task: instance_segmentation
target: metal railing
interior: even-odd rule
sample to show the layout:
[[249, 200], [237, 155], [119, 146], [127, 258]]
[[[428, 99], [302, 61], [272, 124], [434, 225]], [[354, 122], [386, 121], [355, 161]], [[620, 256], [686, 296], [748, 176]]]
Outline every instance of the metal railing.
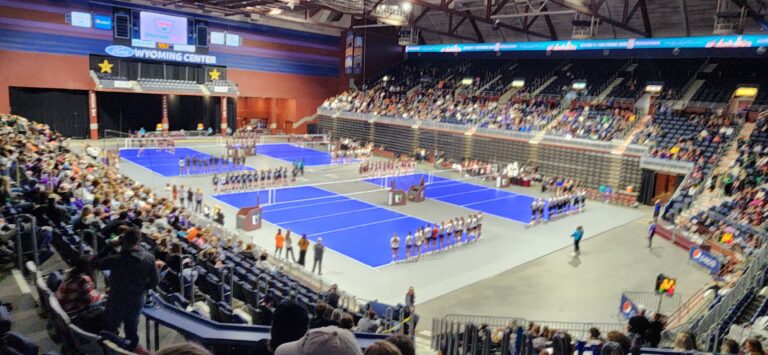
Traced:
[[516, 139], [525, 140], [529, 140], [533, 139], [538, 131], [525, 132], [509, 130], [504, 130], [485, 128], [478, 127], [475, 132], [486, 135], [497, 136], [502, 136]]
[[610, 141], [600, 141], [587, 139], [577, 138], [569, 138], [558, 136], [549, 135], [545, 135], [542, 140], [542, 142], [564, 145], [568, 145], [586, 148], [606, 151], [610, 151], [614, 149], [617, 145], [617, 143]]
[[[270, 262], [277, 267], [280, 272], [289, 276], [295, 280], [313, 289], [319, 294], [330, 288], [331, 284], [323, 280], [309, 271], [299, 264], [290, 262], [286, 259], [273, 257]], [[199, 226], [203, 226], [211, 229], [213, 235], [216, 236], [221, 240], [227, 240], [231, 237], [233, 241], [241, 240], [245, 241], [250, 239], [239, 233], [233, 232], [209, 219], [197, 214], [191, 214], [190, 219], [192, 223]], [[340, 291], [341, 296], [338, 302], [340, 306], [351, 311], [356, 311], [368, 303], [368, 300], [361, 299], [344, 291]], [[253, 244], [255, 250], [258, 254], [265, 253], [272, 256], [272, 252], [255, 244]]]
[[630, 144], [626, 147], [625, 151], [626, 153], [642, 155], [647, 155], [649, 151], [649, 147], [643, 145], [637, 144]]
[[645, 168], [651, 170], [663, 172], [670, 172], [678, 174], [688, 174], [693, 170], [695, 165], [693, 162], [658, 158], [649, 156], [643, 156], [640, 161], [641, 168]]
[[653, 292], [645, 292], [625, 291], [623, 294], [637, 305], [642, 306], [650, 311], [662, 314], [669, 315], [678, 310], [681, 304], [682, 296], [678, 293], [670, 296]]
[[744, 272], [736, 282], [732, 289], [722, 297], [721, 301], [691, 327], [690, 331], [694, 333], [699, 342], [702, 343], [708, 340], [713, 335], [719, 339], [724, 334], [715, 334], [718, 330], [717, 325], [723, 322], [728, 315], [733, 311], [733, 307], [739, 303], [747, 293], [753, 291], [758, 284], [765, 281], [762, 278], [768, 264], [768, 248], [763, 248], [750, 260]]
[[[602, 332], [606, 332], [614, 330], [619, 331], [624, 331], [626, 327], [625, 323], [597, 322], [573, 322], [561, 321], [531, 320], [519, 317], [488, 316], [480, 315], [469, 315], [449, 314], [439, 320], [454, 326], [454, 328], [463, 328], [470, 324], [477, 326], [486, 325], [490, 328], [513, 328], [519, 326], [526, 327], [531, 323], [543, 327], [547, 327], [553, 330], [565, 331], [576, 337], [581, 337], [589, 334], [589, 328], [597, 328]], [[433, 329], [433, 336], [439, 333], [439, 329]]]

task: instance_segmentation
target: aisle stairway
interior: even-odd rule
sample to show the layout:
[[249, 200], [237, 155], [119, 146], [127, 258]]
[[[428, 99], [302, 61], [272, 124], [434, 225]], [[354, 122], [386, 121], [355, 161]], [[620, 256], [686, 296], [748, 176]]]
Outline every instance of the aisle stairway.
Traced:
[[[720, 160], [717, 166], [713, 171], [713, 176], [720, 174], [728, 170], [733, 162], [738, 158], [739, 154], [736, 142], [738, 138], [745, 139], [749, 138], [755, 128], [755, 123], [745, 123], [742, 127], [737, 137], [733, 142], [726, 153]], [[681, 216], [686, 219], [702, 211], [707, 211], [710, 207], [719, 205], [729, 198], [723, 196], [716, 190], [712, 193], [706, 188], [699, 197], [695, 199], [691, 207], [682, 213]]]
[[746, 307], [742, 313], [735, 320], [734, 324], [743, 325], [749, 323], [760, 309], [761, 306], [765, 300], [768, 296], [762, 295], [757, 295]]
[[620, 155], [624, 153], [628, 146], [633, 142], [635, 135], [647, 126], [652, 116], [650, 115], [646, 115], [641, 118], [639, 122], [637, 122], [630, 132], [627, 133], [624, 140], [621, 145], [619, 145], [610, 152], [613, 154]]

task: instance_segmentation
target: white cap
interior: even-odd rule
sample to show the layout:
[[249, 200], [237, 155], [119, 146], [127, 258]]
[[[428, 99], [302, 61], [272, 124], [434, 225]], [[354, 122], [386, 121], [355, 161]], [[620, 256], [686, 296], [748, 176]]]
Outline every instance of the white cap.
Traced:
[[274, 355], [363, 355], [362, 351], [356, 340], [355, 336], [348, 330], [333, 326], [312, 329], [301, 338], [295, 341], [282, 344], [275, 351]]

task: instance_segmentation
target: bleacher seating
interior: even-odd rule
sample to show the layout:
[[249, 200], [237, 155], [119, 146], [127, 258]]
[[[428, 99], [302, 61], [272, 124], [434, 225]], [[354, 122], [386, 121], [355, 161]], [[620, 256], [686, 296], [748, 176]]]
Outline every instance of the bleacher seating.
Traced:
[[199, 85], [195, 82], [182, 80], [160, 79], [146, 78], [142, 78], [137, 81], [144, 91], [178, 91], [199, 93], [200, 91]]

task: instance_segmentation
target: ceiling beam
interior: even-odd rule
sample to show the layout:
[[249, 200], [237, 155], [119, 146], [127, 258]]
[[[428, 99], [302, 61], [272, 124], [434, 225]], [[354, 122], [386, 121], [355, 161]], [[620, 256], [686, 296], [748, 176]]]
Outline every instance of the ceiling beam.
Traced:
[[470, 23], [472, 26], [477, 37], [478, 42], [485, 42], [482, 33], [479, 28], [476, 21], [473, 19], [469, 19]]
[[424, 8], [420, 14], [413, 20], [413, 24], [415, 24], [417, 23], [425, 17], [431, 9], [429, 8]]
[[689, 21], [687, 5], [687, 0], [680, 0], [681, 12], [682, 12], [684, 29], [685, 33], [686, 36], [690, 36], [690, 32]]
[[496, 15], [501, 11], [508, 2], [510, 0], [501, 0], [497, 5], [495, 9], [492, 11], [491, 16]]
[[582, 5], [577, 4], [566, 0], [550, 0], [551, 3], [567, 8], [574, 10], [585, 15], [594, 17], [600, 20], [605, 23], [612, 25], [630, 32], [640, 35], [644, 37], [650, 37], [650, 34], [645, 31], [632, 27], [627, 24], [620, 21], [617, 21], [607, 16], [601, 15], [592, 11], [588, 8]]
[[[483, 23], [489, 25], [494, 25], [494, 19], [474, 15], [469, 12], [463, 12], [452, 9], [446, 6], [442, 6], [439, 4], [430, 3], [425, 0], [410, 0], [414, 5], [418, 5], [425, 8], [429, 8], [449, 14], [453, 14], [454, 16], [465, 17], [478, 23]], [[523, 29], [523, 28], [499, 22], [498, 27], [507, 29], [543, 38], [550, 38], [550, 36], [544, 34]]]
[[[558, 38], [557, 33], [550, 15], [546, 14], [548, 15], [544, 15], [546, 24], [550, 33], [552, 40], [557, 40]], [[542, 11], [547, 12], [548, 10], [546, 4], [542, 7]]]
[[455, 32], [467, 19], [466, 17], [462, 17], [457, 24], [451, 28], [450, 33], [455, 33]]
[[637, 0], [640, 4], [640, 8], [643, 22], [643, 24], [645, 31], [648, 35], [648, 37], [652, 37], [652, 30], [646, 2], [645, 0]]
[[622, 20], [623, 23], [628, 24], [632, 19], [637, 11], [640, 7], [640, 5], [639, 1], [635, 3], [635, 4], [630, 11]]
[[765, 17], [761, 15], [756, 11], [748, 4], [746, 0], [732, 0], [735, 4], [741, 7], [745, 10], [747, 15], [753, 19], [756, 23], [760, 25], [763, 30], [768, 30], [768, 21], [766, 21]]
[[476, 38], [469, 37], [453, 33], [450, 33], [442, 31], [431, 29], [424, 28], [416, 26], [413, 26], [413, 28], [423, 32], [435, 34], [442, 36], [473, 42], [477, 40]]

